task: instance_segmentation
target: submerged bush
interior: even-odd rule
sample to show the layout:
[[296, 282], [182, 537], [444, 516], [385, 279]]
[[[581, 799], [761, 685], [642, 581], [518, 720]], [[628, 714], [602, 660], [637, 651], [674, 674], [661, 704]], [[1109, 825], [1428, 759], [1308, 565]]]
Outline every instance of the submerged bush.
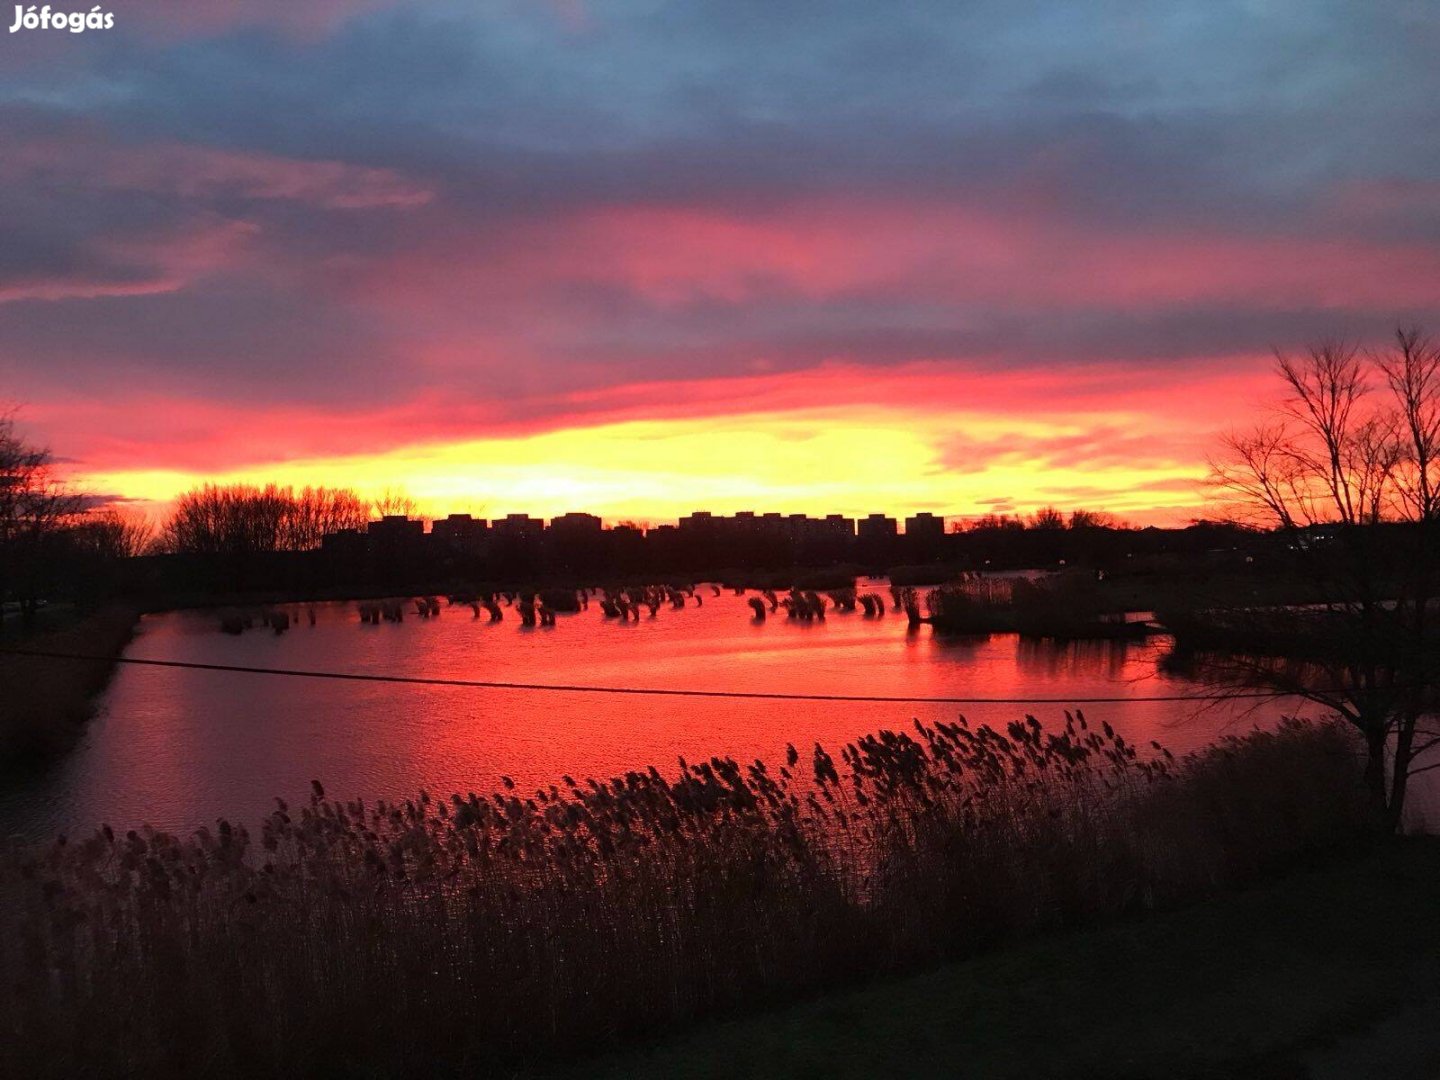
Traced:
[[278, 805], [255, 832], [223, 821], [184, 840], [149, 828], [117, 835], [113, 829], [0, 858], [0, 1073], [21, 1076], [98, 1072], [156, 1076], [473, 1071], [585, 1051], [730, 1007], [760, 1003], [849, 978], [957, 957], [1019, 934], [1181, 902], [1356, 839], [1366, 822], [1357, 763], [1343, 729], [1292, 722], [1177, 761], [1157, 747], [1145, 754], [1077, 712], [1055, 733], [1029, 717], [1002, 732], [960, 721], [868, 736], [843, 748], [838, 763], [819, 744], [773, 767], [718, 758], [663, 774], [655, 768], [523, 793], [509, 781], [498, 793], [371, 803], [328, 800], [318, 782], [304, 806]]
[[1040, 580], [983, 578], [949, 584], [927, 591], [925, 603], [930, 622], [938, 629], [958, 633], [983, 634], [1009, 631], [1026, 636], [1069, 640], [1092, 638], [1127, 638], [1144, 636], [1148, 631], [1145, 623], [1125, 621], [1123, 610], [1098, 585], [1094, 578], [1078, 574], [1061, 574]]

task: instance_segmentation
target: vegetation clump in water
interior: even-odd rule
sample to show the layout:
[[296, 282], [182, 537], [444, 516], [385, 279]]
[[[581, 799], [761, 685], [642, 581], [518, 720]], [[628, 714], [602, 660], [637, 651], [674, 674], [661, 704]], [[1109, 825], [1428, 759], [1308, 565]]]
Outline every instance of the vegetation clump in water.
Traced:
[[981, 578], [948, 584], [928, 591], [925, 597], [926, 616], [920, 616], [918, 603], [907, 606], [912, 622], [929, 622], [937, 629], [957, 633], [985, 634], [1011, 632], [1025, 636], [1066, 640], [1131, 638], [1144, 636], [1152, 630], [1147, 622], [1128, 622], [1094, 579], [1073, 573], [1035, 582], [1018, 578]]

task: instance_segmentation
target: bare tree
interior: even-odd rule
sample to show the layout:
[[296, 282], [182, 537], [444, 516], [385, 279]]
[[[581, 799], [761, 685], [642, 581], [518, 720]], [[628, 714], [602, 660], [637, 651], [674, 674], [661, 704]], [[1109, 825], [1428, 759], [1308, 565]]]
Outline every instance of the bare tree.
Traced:
[[370, 506], [374, 517], [397, 516], [414, 517], [418, 510], [416, 501], [401, 489], [386, 487]]
[[369, 518], [369, 504], [354, 492], [347, 489], [308, 486], [292, 497], [281, 546], [288, 550], [308, 550], [318, 547], [325, 535], [345, 529], [363, 528]]
[[1067, 524], [1064, 514], [1053, 506], [1047, 506], [1039, 509], [1031, 516], [1030, 527], [1034, 529], [1063, 530]]
[[213, 555], [242, 555], [280, 550], [287, 500], [277, 487], [261, 488], [249, 485], [220, 486], [208, 484], [183, 494], [176, 500], [173, 512], [164, 529], [165, 548], [174, 552]]
[[344, 528], [360, 528], [368, 519], [369, 505], [351, 490], [309, 486], [297, 494], [289, 487], [240, 485], [221, 486], [206, 485], [180, 495], [162, 533], [162, 547], [171, 552], [239, 556], [269, 552], [309, 550], [318, 547], [324, 535]]
[[964, 524], [963, 531], [973, 533], [992, 531], [1011, 531], [1016, 532], [1025, 530], [1026, 526], [1025, 521], [1020, 517], [1008, 514], [988, 513], [971, 520]]
[[76, 546], [88, 554], [105, 561], [111, 561], [135, 557], [149, 553], [156, 542], [156, 528], [154, 522], [143, 514], [107, 508], [86, 513], [72, 526], [71, 535]]
[[1119, 527], [1119, 520], [1113, 515], [1103, 511], [1095, 511], [1083, 509], [1076, 509], [1071, 512], [1069, 520], [1069, 528], [1073, 530], [1096, 529], [1113, 529]]
[[82, 498], [56, 474], [49, 450], [27, 443], [16, 431], [13, 412], [0, 415], [0, 598], [17, 602], [24, 620], [32, 620], [47, 588], [52, 587], [64, 530], [82, 509]]
[[1288, 393], [1274, 417], [1224, 439], [1221, 455], [1211, 462], [1211, 482], [1238, 516], [1273, 527], [1288, 539], [1291, 556], [1312, 587], [1311, 605], [1206, 613], [1204, 638], [1210, 655], [1203, 669], [1224, 682], [1269, 687], [1314, 701], [1342, 716], [1361, 733], [1368, 749], [1367, 782], [1377, 813], [1390, 829], [1400, 826], [1409, 778], [1436, 765], [1416, 765], [1419, 756], [1440, 743], [1435, 717], [1437, 700], [1435, 646], [1429, 615], [1434, 599], [1435, 522], [1440, 512], [1440, 349], [1418, 330], [1400, 330], [1387, 350], [1370, 352], [1342, 342], [1319, 343], [1299, 355], [1277, 353], [1277, 371]]

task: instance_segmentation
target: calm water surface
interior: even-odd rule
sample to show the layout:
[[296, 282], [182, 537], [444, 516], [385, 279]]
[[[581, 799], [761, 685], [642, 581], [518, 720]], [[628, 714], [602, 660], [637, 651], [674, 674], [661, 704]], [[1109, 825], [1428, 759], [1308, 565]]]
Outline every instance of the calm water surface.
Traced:
[[[492, 789], [505, 774], [527, 787], [558, 782], [562, 774], [602, 777], [631, 768], [720, 755], [778, 761], [791, 741], [803, 750], [818, 740], [832, 750], [866, 732], [958, 716], [1001, 725], [1030, 712], [1045, 722], [1063, 722], [1063, 704], [960, 705], [751, 701], [393, 685], [121, 665], [79, 748], [52, 771], [0, 796], [0, 836], [39, 839], [104, 823], [186, 830], [226, 817], [253, 821], [273, 806], [273, 796], [301, 799], [317, 777], [334, 797], [375, 799]], [[1199, 691], [1192, 682], [1156, 673], [1165, 642], [1051, 644], [1004, 635], [956, 640], [909, 628], [901, 614], [878, 619], [832, 613], [823, 623], [752, 622], [745, 598], [699, 589], [703, 603], [627, 624], [603, 619], [596, 605], [549, 628], [522, 629], [513, 611], [494, 626], [456, 605], [425, 621], [410, 613], [402, 624], [361, 625], [353, 604], [318, 605], [313, 628], [305, 606], [291, 606], [299, 625], [282, 636], [260, 628], [238, 637], [222, 634], [214, 612], [176, 612], [144, 618], [129, 656], [226, 664], [519, 682], [835, 694], [1022, 698], [1140, 697]], [[1284, 709], [1129, 701], [1084, 707], [1091, 721], [1108, 720], [1134, 743], [1162, 742], [1177, 753], [1272, 720]]]

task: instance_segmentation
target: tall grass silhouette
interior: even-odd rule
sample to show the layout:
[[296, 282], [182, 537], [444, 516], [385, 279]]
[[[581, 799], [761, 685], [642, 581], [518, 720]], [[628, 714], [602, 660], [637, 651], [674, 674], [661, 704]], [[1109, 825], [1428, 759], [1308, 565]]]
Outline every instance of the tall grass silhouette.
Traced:
[[1112, 730], [1075, 713], [1055, 732], [1029, 717], [1000, 731], [959, 721], [872, 734], [842, 748], [838, 762], [819, 744], [774, 766], [721, 759], [521, 791], [509, 778], [497, 793], [368, 803], [330, 799], [318, 782], [302, 806], [278, 803], [255, 831], [223, 821], [186, 839], [147, 828], [118, 834], [113, 828], [0, 857], [0, 1073], [7, 1075], [368, 1075], [519, 1066], [599, 1048], [721, 1011], [970, 953], [1016, 936], [1178, 903], [1355, 841], [1367, 822], [1354, 749], [1340, 727], [1290, 722], [1176, 761], [1156, 746], [1143, 755]]

